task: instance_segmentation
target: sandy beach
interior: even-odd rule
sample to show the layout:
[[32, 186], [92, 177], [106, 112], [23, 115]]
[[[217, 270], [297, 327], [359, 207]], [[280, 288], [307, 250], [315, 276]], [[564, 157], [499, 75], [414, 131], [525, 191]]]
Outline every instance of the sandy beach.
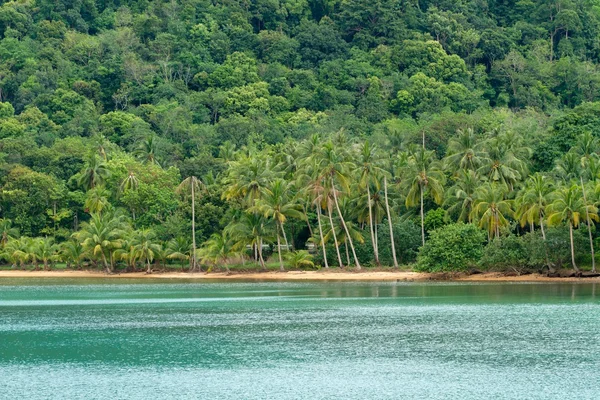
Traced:
[[538, 274], [530, 274], [518, 276], [508, 276], [498, 273], [486, 273], [470, 275], [448, 275], [423, 273], [403, 271], [364, 271], [359, 272], [347, 271], [304, 271], [233, 273], [229, 275], [220, 272], [210, 273], [193, 273], [171, 272], [147, 274], [143, 272], [124, 273], [111, 275], [96, 271], [12, 271], [0, 271], [0, 279], [5, 278], [95, 278], [118, 279], [156, 279], [225, 280], [290, 281], [412, 281], [420, 282], [431, 281], [484, 282], [586, 282], [591, 283], [600, 282], [600, 277], [588, 278], [566, 277], [561, 278], [549, 277]]

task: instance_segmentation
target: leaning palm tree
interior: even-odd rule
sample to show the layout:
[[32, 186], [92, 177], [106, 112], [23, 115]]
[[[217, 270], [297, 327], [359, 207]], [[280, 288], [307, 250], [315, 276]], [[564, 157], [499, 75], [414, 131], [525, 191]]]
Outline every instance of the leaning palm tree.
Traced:
[[[339, 150], [339, 147], [333, 144], [330, 140], [322, 146], [317, 156], [320, 174], [328, 188], [328, 193], [332, 198], [343, 228], [345, 232], [355, 260], [356, 269], [361, 270], [360, 262], [356, 256], [356, 251], [344, 217], [341, 211], [338, 200], [338, 194], [348, 193], [349, 189], [349, 177], [348, 172], [354, 169], [353, 163], [347, 160], [344, 156], [343, 152]], [[336, 184], [336, 180], [339, 184], [342, 191], [338, 191]], [[343, 137], [338, 136], [338, 140], [343, 140]]]
[[563, 223], [567, 223], [569, 230], [571, 253], [571, 257], [572, 265], [576, 272], [580, 272], [575, 261], [575, 255], [573, 235], [573, 229], [578, 227], [580, 223], [582, 215], [586, 213], [591, 220], [598, 221], [599, 219], [596, 206], [590, 205], [585, 205], [580, 188], [575, 184], [558, 189], [553, 193], [552, 202], [548, 208], [548, 221], [549, 225], [554, 226], [559, 225]]
[[250, 212], [257, 212], [262, 213], [265, 217], [274, 220], [276, 227], [276, 233], [280, 270], [284, 271], [283, 261], [281, 253], [281, 248], [280, 233], [283, 235], [287, 251], [289, 250], [287, 237], [285, 230], [284, 225], [288, 217], [300, 219], [304, 219], [304, 215], [297, 209], [297, 204], [292, 194], [292, 185], [284, 180], [279, 178], [273, 181], [270, 185], [262, 190], [262, 197], [256, 201], [254, 207], [249, 208]]
[[440, 165], [435, 156], [435, 151], [427, 151], [421, 147], [409, 156], [408, 162], [404, 170], [404, 174], [409, 178], [405, 182], [405, 188], [407, 192], [405, 203], [407, 207], [411, 207], [420, 206], [422, 245], [425, 245], [424, 215], [424, 196], [428, 193], [432, 198], [436, 204], [441, 204], [444, 192], [443, 186], [445, 182], [445, 178]]
[[199, 255], [202, 261], [211, 263], [216, 265], [221, 263], [225, 268], [229, 275], [230, 271], [228, 263], [231, 258], [237, 256], [239, 253], [239, 246], [236, 246], [236, 243], [228, 231], [223, 231], [223, 233], [215, 233], [204, 243], [199, 251]]
[[500, 228], [508, 226], [508, 222], [507, 217], [512, 216], [512, 201], [507, 199], [506, 196], [509, 190], [506, 185], [494, 183], [489, 183], [477, 189], [475, 196], [475, 200], [471, 214], [473, 219], [479, 219], [479, 224], [480, 228], [486, 228], [488, 232], [488, 238], [490, 241], [493, 237], [500, 238]]
[[205, 186], [201, 180], [194, 176], [189, 176], [182, 181], [177, 188], [177, 192], [181, 193], [189, 189], [191, 193], [191, 204], [192, 218], [191, 222], [192, 228], [192, 240], [191, 263], [191, 270], [192, 272], [196, 270], [197, 267], [200, 271], [200, 266], [197, 261], [196, 253], [196, 249], [195, 218], [195, 201], [196, 193], [202, 189], [206, 190]]

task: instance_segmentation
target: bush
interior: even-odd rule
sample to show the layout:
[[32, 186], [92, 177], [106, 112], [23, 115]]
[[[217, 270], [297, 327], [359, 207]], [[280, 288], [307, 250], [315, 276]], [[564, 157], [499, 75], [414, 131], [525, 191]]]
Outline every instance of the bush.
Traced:
[[523, 238], [512, 234], [508, 236], [493, 239], [484, 249], [480, 264], [484, 269], [491, 270], [506, 270], [511, 269], [518, 273], [522, 273], [529, 265], [529, 259], [527, 246]]
[[458, 223], [444, 226], [431, 232], [429, 240], [420, 248], [417, 259], [417, 270], [425, 272], [446, 272], [463, 271], [476, 264], [481, 259], [485, 237], [485, 233], [472, 224], [468, 224]]

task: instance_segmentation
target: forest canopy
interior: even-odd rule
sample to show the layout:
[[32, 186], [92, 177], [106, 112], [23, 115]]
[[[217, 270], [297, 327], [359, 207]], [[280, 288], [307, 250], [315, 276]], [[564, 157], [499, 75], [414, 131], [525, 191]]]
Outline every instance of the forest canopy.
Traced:
[[[13, 266], [64, 261], [71, 265], [91, 262], [107, 268], [176, 263], [224, 264], [245, 254], [263, 265], [262, 247], [292, 266], [414, 263], [427, 239], [430, 256], [447, 235], [468, 235], [472, 256], [439, 269], [465, 269], [478, 263], [501, 264], [498, 254], [516, 253], [510, 267], [573, 264], [584, 258], [588, 264], [595, 241], [597, 181], [600, 177], [600, 0], [176, 0], [59, 0], [0, 1], [0, 226], [2, 259]], [[547, 252], [551, 239], [568, 253]], [[420, 256], [418, 268], [433, 268]]]

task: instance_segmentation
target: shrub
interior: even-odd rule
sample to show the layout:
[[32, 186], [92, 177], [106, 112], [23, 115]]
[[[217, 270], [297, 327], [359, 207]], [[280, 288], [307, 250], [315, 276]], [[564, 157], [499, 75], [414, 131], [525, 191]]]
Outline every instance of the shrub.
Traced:
[[529, 265], [528, 249], [525, 242], [522, 238], [510, 233], [510, 235], [492, 240], [484, 249], [480, 264], [484, 269], [493, 270], [506, 270], [511, 269], [518, 273], [522, 273]]
[[485, 237], [485, 233], [473, 225], [460, 223], [444, 226], [431, 232], [429, 240], [420, 248], [417, 259], [417, 270], [425, 272], [444, 272], [463, 271], [476, 264], [481, 259]]

